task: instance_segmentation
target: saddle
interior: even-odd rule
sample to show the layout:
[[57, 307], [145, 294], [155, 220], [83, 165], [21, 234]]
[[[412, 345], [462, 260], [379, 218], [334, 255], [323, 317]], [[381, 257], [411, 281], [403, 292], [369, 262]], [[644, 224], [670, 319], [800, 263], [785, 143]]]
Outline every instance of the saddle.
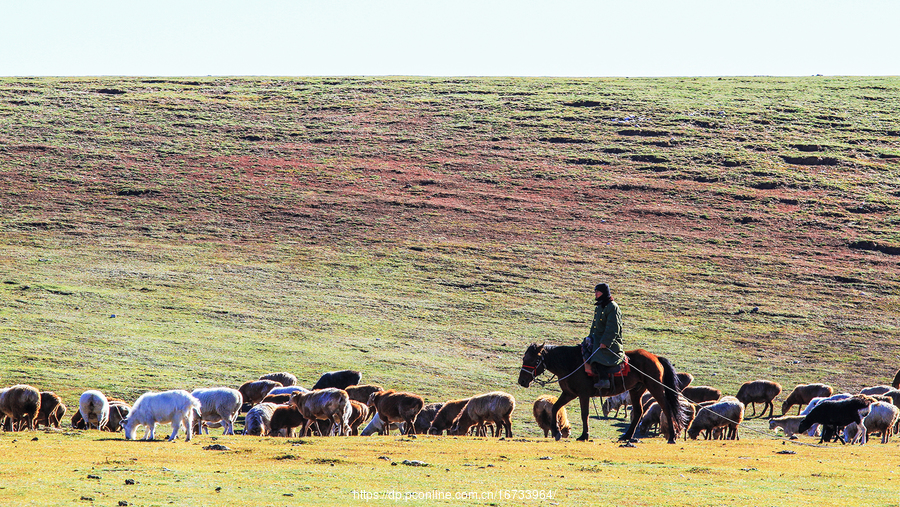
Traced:
[[[628, 356], [624, 354], [624, 361], [617, 365], [610, 367], [603, 368], [592, 366], [593, 374], [591, 377], [597, 376], [598, 374], [607, 375], [614, 377], [624, 377], [628, 375], [631, 369], [629, 363]], [[591, 344], [589, 338], [586, 338], [581, 344], [582, 354], [586, 361], [591, 353]]]

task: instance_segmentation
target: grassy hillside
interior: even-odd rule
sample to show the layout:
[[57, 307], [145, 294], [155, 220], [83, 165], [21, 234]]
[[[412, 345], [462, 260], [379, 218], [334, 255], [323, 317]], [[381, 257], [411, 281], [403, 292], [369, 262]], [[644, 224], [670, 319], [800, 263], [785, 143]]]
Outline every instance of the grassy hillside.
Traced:
[[517, 425], [535, 435], [528, 408], [540, 391], [514, 385], [522, 353], [529, 342], [571, 343], [586, 335], [592, 313], [592, 286], [608, 280], [625, 315], [626, 346], [663, 354], [698, 381], [733, 393], [741, 382], [761, 377], [779, 381], [788, 389], [798, 382], [825, 381], [844, 391], [889, 381], [897, 369], [900, 278], [900, 78], [697, 78], [689, 79], [128, 78], [0, 79], [0, 337], [0, 384], [26, 383], [56, 391], [70, 402], [89, 387], [132, 399], [145, 390], [216, 384], [234, 385], [268, 371], [292, 371], [308, 386], [325, 370], [362, 369], [365, 381], [420, 392], [431, 402], [501, 388], [520, 399]]

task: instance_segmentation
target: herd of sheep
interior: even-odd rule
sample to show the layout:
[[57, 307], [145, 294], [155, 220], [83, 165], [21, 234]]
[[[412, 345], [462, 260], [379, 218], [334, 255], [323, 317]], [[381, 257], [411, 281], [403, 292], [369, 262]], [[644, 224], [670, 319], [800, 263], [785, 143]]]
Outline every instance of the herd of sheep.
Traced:
[[[780, 428], [788, 438], [795, 439], [801, 434], [812, 436], [820, 435], [819, 443], [838, 440], [844, 443], [866, 443], [870, 435], [880, 434], [882, 443], [887, 443], [893, 434], [900, 429], [900, 370], [891, 384], [864, 388], [857, 394], [845, 393], [835, 394], [831, 386], [819, 383], [797, 385], [781, 404], [781, 417], [774, 417], [774, 402], [782, 392], [782, 386], [776, 382], [764, 380], [744, 382], [734, 396], [723, 396], [720, 390], [707, 386], [691, 386], [692, 377], [688, 374], [680, 373], [682, 404], [688, 407], [689, 421], [685, 428], [685, 438], [697, 439], [702, 433], [705, 438], [739, 439], [739, 428], [745, 419], [745, 409], [749, 404], [756, 416], [756, 403], [764, 405], [759, 417], [769, 412], [769, 430], [776, 431]], [[642, 402], [644, 410], [637, 430], [646, 436], [656, 426], [663, 435], [668, 424], [655, 400], [645, 393]], [[616, 418], [620, 410], [630, 404], [630, 397], [627, 392], [603, 401], [603, 412], [606, 417], [614, 410]], [[797, 415], [787, 414], [796, 405]]]
[[[135, 439], [138, 427], [144, 427], [144, 439], [153, 440], [156, 424], [172, 424], [171, 442], [183, 426], [187, 440], [210, 427], [222, 427], [225, 434], [235, 434], [234, 425], [240, 413], [245, 413], [243, 434], [264, 436], [388, 434], [394, 428], [406, 434], [486, 435], [490, 428], [495, 437], [512, 437], [511, 417], [516, 401], [509, 393], [495, 391], [463, 399], [427, 404], [416, 394], [360, 384], [361, 373], [351, 370], [324, 373], [311, 390], [298, 386], [296, 376], [286, 372], [263, 375], [260, 379], [246, 382], [237, 389], [223, 387], [143, 393], [132, 405], [90, 389], [80, 396], [78, 409], [71, 418], [72, 428], [123, 431], [126, 439]], [[737, 439], [748, 404], [756, 416], [756, 403], [764, 405], [760, 417], [769, 412], [769, 430], [781, 429], [789, 439], [804, 433], [814, 437], [821, 427], [821, 442], [866, 443], [869, 435], [880, 434], [882, 443], [887, 443], [900, 424], [900, 370], [891, 385], [869, 387], [856, 394], [834, 394], [832, 387], [822, 384], [797, 385], [781, 405], [782, 415], [774, 418], [774, 402], [783, 390], [777, 382], [758, 380], [744, 383], [734, 396], [723, 396], [720, 390], [707, 386], [691, 386], [692, 376], [680, 373], [681, 401], [687, 408], [691, 419], [684, 427], [686, 437]], [[59, 396], [24, 384], [0, 389], [0, 413], [5, 431], [33, 429], [41, 425], [59, 428], [67, 409]], [[556, 415], [551, 412], [556, 398], [544, 394], [533, 403], [533, 416], [546, 437], [555, 420], [564, 438], [568, 437], [570, 427], [564, 406]], [[664, 435], [668, 422], [653, 398], [645, 394], [638, 431], [647, 436], [655, 426]], [[603, 400], [604, 417], [628, 408], [631, 396], [627, 392]], [[797, 405], [798, 415], [787, 415]]]

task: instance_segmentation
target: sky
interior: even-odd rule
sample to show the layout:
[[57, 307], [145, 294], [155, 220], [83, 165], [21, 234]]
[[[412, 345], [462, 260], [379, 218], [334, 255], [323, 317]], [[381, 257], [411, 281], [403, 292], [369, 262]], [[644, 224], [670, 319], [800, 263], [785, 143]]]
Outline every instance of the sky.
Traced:
[[545, 0], [243, 0], [151, 0], [18, 0], [6, 2], [0, 13], [0, 76], [367, 76], [400, 75], [423, 76], [561, 76], [582, 77], [881, 75], [900, 75], [900, 0], [617, 0]]

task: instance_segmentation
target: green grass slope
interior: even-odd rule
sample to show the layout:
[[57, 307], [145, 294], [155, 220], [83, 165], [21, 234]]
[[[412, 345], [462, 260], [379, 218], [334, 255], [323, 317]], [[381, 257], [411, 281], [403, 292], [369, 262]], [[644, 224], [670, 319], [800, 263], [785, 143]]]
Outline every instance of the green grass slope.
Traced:
[[516, 424], [524, 433], [537, 434], [528, 410], [541, 390], [515, 386], [522, 353], [529, 342], [572, 343], [586, 334], [592, 316], [592, 285], [608, 280], [625, 314], [626, 346], [663, 354], [702, 383], [733, 393], [743, 381], [764, 377], [791, 386], [819, 380], [846, 391], [890, 381], [897, 368], [900, 273], [900, 78], [699, 78], [695, 79], [131, 78], [0, 79], [0, 384], [28, 383], [60, 394], [72, 405], [84, 389], [95, 388], [132, 400], [144, 390], [238, 384], [266, 372], [288, 370], [309, 386], [323, 371], [357, 367], [367, 381], [420, 393], [431, 402], [497, 389], [509, 390], [520, 401]]

